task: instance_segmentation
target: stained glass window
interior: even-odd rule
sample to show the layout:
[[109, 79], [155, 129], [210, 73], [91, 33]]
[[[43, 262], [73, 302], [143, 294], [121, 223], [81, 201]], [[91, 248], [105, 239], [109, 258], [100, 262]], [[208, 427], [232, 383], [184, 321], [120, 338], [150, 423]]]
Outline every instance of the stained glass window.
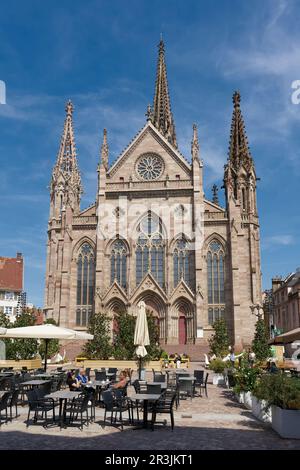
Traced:
[[91, 317], [92, 313], [94, 297], [95, 269], [95, 261], [93, 248], [88, 243], [84, 243], [80, 249], [77, 262], [77, 297], [76, 320], [76, 326], [87, 326]]
[[147, 154], [142, 156], [139, 160], [137, 164], [137, 171], [140, 177], [141, 177], [145, 180], [154, 180], [158, 178], [161, 174], [164, 166], [162, 158], [157, 155], [153, 154]]
[[216, 240], [214, 240], [209, 244], [207, 256], [207, 270], [208, 292], [208, 322], [212, 325], [217, 320], [224, 317], [225, 311], [225, 285], [224, 262], [224, 251], [222, 245]]
[[183, 237], [176, 242], [175, 248], [173, 254], [173, 278], [174, 286], [175, 288], [182, 278], [189, 286], [193, 291], [195, 286], [195, 270], [194, 255], [194, 251], [190, 249], [189, 244]]
[[127, 251], [125, 243], [121, 240], [117, 240], [112, 244], [111, 255], [111, 284], [116, 280], [122, 288], [126, 289], [127, 285]]
[[138, 230], [139, 234], [137, 242], [136, 255], [136, 283], [139, 284], [147, 273], [150, 272], [161, 286], [164, 286], [165, 270], [165, 250], [162, 235], [162, 230], [161, 223], [158, 217], [149, 211], [147, 215], [142, 220], [139, 225]]

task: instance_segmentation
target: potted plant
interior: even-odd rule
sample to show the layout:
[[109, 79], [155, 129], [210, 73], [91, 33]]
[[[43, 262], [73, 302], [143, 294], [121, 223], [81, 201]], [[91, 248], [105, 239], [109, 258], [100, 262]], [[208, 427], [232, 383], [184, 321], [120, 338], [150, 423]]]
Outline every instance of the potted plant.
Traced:
[[266, 401], [268, 407], [271, 407], [271, 423], [272, 427], [281, 437], [286, 438], [300, 439], [300, 382], [298, 378], [294, 377], [289, 377], [282, 373], [275, 373], [273, 374], [267, 374], [262, 377], [260, 386], [263, 391], [263, 397]]
[[235, 382], [234, 391], [236, 394], [239, 402], [244, 404], [248, 409], [252, 409], [252, 395], [254, 387], [258, 377], [261, 372], [259, 368], [257, 367], [252, 368], [245, 364], [234, 372]]
[[214, 371], [213, 378], [213, 384], [216, 385], [221, 385], [225, 384], [224, 373], [224, 371], [227, 365], [226, 364], [221, 358], [216, 358], [210, 362], [209, 368]]
[[271, 395], [269, 389], [272, 385], [270, 381], [270, 374], [266, 374], [259, 377], [258, 378], [253, 388], [252, 395], [252, 413], [255, 417], [261, 421], [271, 423], [272, 416], [271, 413], [271, 408], [268, 404], [267, 398]]

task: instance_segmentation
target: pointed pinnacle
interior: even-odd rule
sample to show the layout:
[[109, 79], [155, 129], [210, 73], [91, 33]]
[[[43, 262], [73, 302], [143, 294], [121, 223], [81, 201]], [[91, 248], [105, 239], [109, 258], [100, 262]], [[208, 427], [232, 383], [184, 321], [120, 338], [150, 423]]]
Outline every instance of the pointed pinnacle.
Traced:
[[103, 134], [103, 140], [101, 148], [101, 159], [102, 163], [106, 169], [107, 171], [108, 167], [109, 149], [107, 141], [107, 131], [104, 127]]
[[192, 159], [199, 159], [199, 148], [198, 133], [197, 126], [194, 122], [193, 127], [193, 136], [191, 144], [191, 149]]
[[69, 101], [67, 102], [65, 110], [67, 114], [67, 116], [72, 116], [74, 108], [73, 104], [72, 104], [71, 100], [67, 100]]
[[233, 103], [235, 108], [240, 107], [241, 96], [239, 91], [235, 91], [233, 95]]

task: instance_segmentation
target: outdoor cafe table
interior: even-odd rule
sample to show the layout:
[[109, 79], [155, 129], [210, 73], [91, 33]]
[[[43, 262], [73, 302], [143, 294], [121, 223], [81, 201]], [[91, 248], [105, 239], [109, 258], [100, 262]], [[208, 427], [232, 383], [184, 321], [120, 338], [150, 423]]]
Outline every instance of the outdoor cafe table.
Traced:
[[194, 381], [197, 379], [193, 376], [186, 376], [184, 377], [180, 377], [179, 376], [178, 381]]
[[160, 394], [145, 394], [137, 393], [130, 396], [130, 399], [134, 401], [143, 401], [143, 427], [147, 429], [148, 419], [148, 402], [154, 402], [158, 400], [161, 396]]
[[[64, 424], [66, 417], [66, 409], [67, 401], [78, 397], [82, 392], [78, 391], [74, 391], [62, 390], [60, 391], [53, 392], [44, 396], [46, 397], [44, 398], [49, 398], [54, 400], [59, 399], [59, 414], [60, 428], [62, 428]], [[63, 403], [64, 401], [64, 405], [63, 407]]]
[[30, 386], [31, 388], [38, 387], [47, 383], [51, 382], [51, 380], [29, 380], [31, 381], [26, 381], [19, 384], [22, 386]]
[[110, 385], [110, 381], [109, 380], [105, 381], [98, 380], [94, 380], [81, 385], [83, 386], [88, 388], [88, 387], [96, 389], [96, 392], [98, 396], [98, 400], [100, 403], [100, 399], [101, 391], [106, 388]]

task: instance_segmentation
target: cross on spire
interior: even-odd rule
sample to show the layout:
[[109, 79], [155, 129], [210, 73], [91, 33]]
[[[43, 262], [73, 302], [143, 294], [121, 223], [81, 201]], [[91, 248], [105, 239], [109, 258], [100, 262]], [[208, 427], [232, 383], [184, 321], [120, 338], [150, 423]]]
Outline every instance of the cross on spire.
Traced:
[[160, 42], [158, 46], [159, 52], [157, 65], [157, 69], [155, 89], [153, 108], [152, 121], [155, 126], [167, 139], [173, 146], [177, 148], [177, 144], [176, 137], [174, 120], [172, 115], [168, 87], [167, 75], [165, 59], [164, 43], [161, 36]]
[[241, 97], [239, 91], [235, 91], [233, 95], [233, 103], [234, 107], [233, 111], [231, 129], [229, 151], [229, 161], [231, 162], [234, 169], [237, 170], [244, 164], [247, 166], [252, 163], [252, 159], [248, 144], [248, 141], [245, 129], [245, 125], [241, 111], [240, 106]]

